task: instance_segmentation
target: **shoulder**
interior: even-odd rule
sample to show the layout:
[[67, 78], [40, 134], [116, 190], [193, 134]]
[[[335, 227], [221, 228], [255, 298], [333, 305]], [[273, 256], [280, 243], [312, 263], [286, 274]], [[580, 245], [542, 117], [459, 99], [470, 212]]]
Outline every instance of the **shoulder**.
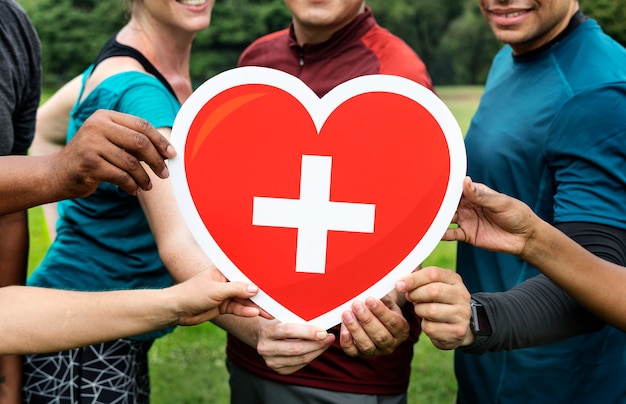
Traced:
[[626, 89], [626, 82], [609, 83], [577, 93], [563, 104], [553, 123], [554, 129], [563, 128], [557, 131], [565, 136], [571, 136], [577, 133], [582, 133], [596, 140], [618, 136], [623, 139], [626, 135]]
[[3, 57], [23, 58], [25, 55], [38, 61], [40, 57], [40, 45], [38, 36], [35, 29], [26, 13], [19, 4], [12, 0], [0, 0], [0, 12], [2, 16], [0, 19], [0, 32], [4, 39], [0, 41], [0, 52], [4, 53], [6, 49], [11, 49]]
[[3, 28], [9, 25], [15, 25], [15, 23], [21, 24], [28, 21], [28, 25], [31, 25], [30, 21], [26, 13], [20, 5], [16, 1], [12, 0], [0, 0], [0, 10], [2, 13], [2, 19], [0, 19], [0, 23]]
[[626, 48], [604, 33], [598, 24], [593, 20], [588, 20], [578, 28], [564, 40], [554, 48], [554, 58], [559, 70], [572, 88], [573, 92], [583, 91], [590, 87], [618, 81], [626, 81]]
[[260, 37], [254, 41], [252, 43], [248, 48], [254, 48], [260, 46], [267, 46], [271, 45], [275, 41], [286, 40], [289, 36], [289, 29], [286, 28], [272, 33], [270, 33]]
[[[0, 0], [0, 12], [2, 16], [0, 19], [0, 31], [9, 40], [0, 41], [1, 46], [11, 45], [12, 46], [21, 45], [26, 43], [39, 47], [39, 39], [35, 29], [28, 16], [19, 4], [12, 0]], [[29, 52], [33, 53], [37, 49], [29, 49]]]
[[289, 42], [289, 29], [284, 29], [263, 36], [252, 42], [241, 54], [238, 65], [245, 65], [250, 64], [249, 61], [264, 57], [269, 55], [273, 52], [283, 53]]
[[94, 68], [86, 82], [86, 86], [94, 88], [109, 77], [128, 72], [145, 72], [145, 71], [141, 64], [134, 58], [126, 56], [121, 56], [117, 57], [111, 57], [103, 60]]
[[112, 91], [121, 95], [124, 94], [144, 94], [147, 92], [153, 96], [161, 93], [166, 93], [169, 98], [173, 98], [165, 86], [154, 76], [146, 72], [142, 66], [138, 61], [131, 57], [122, 56], [108, 58], [99, 63], [91, 73], [87, 72], [88, 77], [85, 82], [84, 87], [84, 92], [85, 96], [96, 90]]
[[[97, 109], [110, 109], [142, 117], [150, 122], [156, 127], [171, 126], [171, 122], [180, 107], [180, 103], [157, 78], [142, 71], [132, 70], [117, 73], [107, 77], [95, 87], [85, 92], [80, 102], [71, 114], [80, 122], [85, 119]], [[162, 124], [162, 120], [169, 124]]]
[[[155, 77], [145, 72], [133, 70], [117, 73], [108, 77], [97, 86], [93, 91], [101, 98], [104, 93], [105, 96], [119, 99], [119, 102], [127, 104], [131, 103], [144, 106], [157, 106], [165, 110], [170, 105], [180, 108], [180, 106], [177, 100], [167, 88]], [[124, 111], [128, 113], [132, 113], [132, 111]]]
[[405, 77], [415, 81], [431, 89], [432, 89], [432, 83], [425, 64], [413, 49], [403, 40], [377, 24], [376, 24], [365, 33], [361, 39], [364, 44], [375, 54], [380, 64], [380, 73], [397, 75]]

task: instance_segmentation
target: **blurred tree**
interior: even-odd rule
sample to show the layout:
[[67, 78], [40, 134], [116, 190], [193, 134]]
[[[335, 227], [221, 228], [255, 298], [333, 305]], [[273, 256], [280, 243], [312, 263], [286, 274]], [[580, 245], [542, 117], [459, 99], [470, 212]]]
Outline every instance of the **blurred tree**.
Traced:
[[260, 36], [273, 31], [288, 27], [291, 17], [282, 0], [219, 0], [214, 7], [210, 29], [200, 32], [193, 43], [191, 74], [194, 81], [202, 81], [224, 70], [235, 67], [242, 51], [254, 40]]
[[[380, 24], [406, 41], [424, 59], [435, 84], [474, 84], [483, 82], [493, 54], [498, 47], [488, 28], [477, 11], [477, 0], [367, 0]], [[126, 22], [126, 0], [18, 0], [29, 14], [41, 38], [43, 53], [44, 81], [46, 85], [58, 85], [80, 73], [91, 63], [105, 41]], [[291, 18], [282, 0], [217, 0], [213, 12], [211, 28], [198, 34], [192, 50], [191, 75], [196, 85], [217, 73], [235, 66], [239, 55], [248, 44], [261, 35], [287, 27]], [[626, 44], [626, 13], [625, 0], [582, 0], [582, 7], [585, 13], [598, 20], [605, 30], [622, 44]]]
[[29, 15], [39, 34], [42, 45], [42, 60], [44, 72], [44, 84], [52, 84], [67, 81], [85, 69], [95, 57], [106, 40], [126, 22], [126, 8], [124, 0], [21, 0], [20, 2]]
[[[47, 84], [58, 85], [80, 73], [91, 63], [106, 40], [124, 25], [127, 20], [127, 6], [125, 0], [19, 0], [31, 18], [40, 35], [43, 51], [44, 79]], [[239, 55], [247, 45], [259, 36], [268, 32], [288, 26], [291, 17], [282, 0], [218, 0], [213, 10], [211, 27], [197, 35], [192, 51], [192, 63], [190, 67], [192, 78], [196, 84], [221, 71], [235, 66]]]
[[491, 63], [492, 58], [502, 45], [494, 36], [489, 26], [484, 19], [475, 0], [466, 0], [463, 15], [452, 23], [442, 38], [438, 53], [437, 64], [432, 67], [438, 71], [438, 77], [443, 83], [454, 84], [483, 84], [487, 76]]
[[626, 0], [580, 0], [581, 8], [585, 14], [597, 20], [599, 24], [603, 27], [604, 31], [624, 46], [626, 46], [626, 17]]
[[438, 48], [445, 33], [454, 20], [463, 14], [464, 0], [416, 0], [412, 1], [398, 0], [366, 0], [373, 10], [378, 23], [406, 41], [418, 54], [426, 65], [434, 82], [438, 84], [442, 82], [439, 72], [435, 67], [439, 65], [438, 58]]

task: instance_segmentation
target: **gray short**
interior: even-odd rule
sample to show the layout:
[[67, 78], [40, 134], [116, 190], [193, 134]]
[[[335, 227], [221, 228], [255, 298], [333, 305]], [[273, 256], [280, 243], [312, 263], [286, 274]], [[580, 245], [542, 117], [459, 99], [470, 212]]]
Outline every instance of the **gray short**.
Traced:
[[285, 403], [328, 404], [407, 404], [407, 394], [393, 395], [375, 395], [346, 393], [274, 382], [257, 376], [235, 365], [227, 359], [227, 366], [230, 374], [231, 404], [281, 404]]

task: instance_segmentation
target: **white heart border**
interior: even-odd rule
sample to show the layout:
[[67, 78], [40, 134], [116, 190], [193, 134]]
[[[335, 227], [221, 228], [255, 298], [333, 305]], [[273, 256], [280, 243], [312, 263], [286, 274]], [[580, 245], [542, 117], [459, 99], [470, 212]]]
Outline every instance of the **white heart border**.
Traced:
[[402, 95], [417, 102], [430, 112], [442, 129], [450, 152], [450, 175], [444, 198], [438, 213], [424, 236], [411, 252], [391, 271], [375, 284], [351, 300], [316, 318], [306, 321], [277, 302], [262, 290], [251, 300], [282, 322], [314, 324], [327, 329], [341, 323], [341, 313], [349, 309], [354, 300], [363, 300], [370, 296], [381, 298], [394, 288], [396, 280], [402, 275], [410, 273], [434, 250], [451, 221], [461, 196], [467, 161], [462, 133], [455, 118], [444, 103], [430, 90], [406, 78], [388, 75], [374, 75], [362, 76], [343, 83], [333, 89], [320, 99], [312, 90], [296, 77], [275, 69], [249, 66], [231, 69], [214, 76], [197, 88], [182, 106], [175, 119], [170, 140], [177, 151], [177, 156], [169, 160], [170, 176], [177, 202], [186, 223], [197, 242], [214, 263], [229, 280], [252, 282], [227, 257], [205, 227], [196, 209], [187, 184], [184, 158], [186, 138], [194, 118], [204, 105], [215, 96], [237, 85], [260, 84], [272, 86], [288, 92], [301, 102], [311, 115], [318, 132], [329, 115], [346, 100], [356, 95], [371, 92], [384, 92]]

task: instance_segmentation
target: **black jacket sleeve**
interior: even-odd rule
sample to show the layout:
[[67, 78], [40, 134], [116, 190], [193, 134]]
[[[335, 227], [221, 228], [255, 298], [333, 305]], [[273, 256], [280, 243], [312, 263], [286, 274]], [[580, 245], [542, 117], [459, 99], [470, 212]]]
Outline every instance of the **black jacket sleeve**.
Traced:
[[[479, 346], [470, 345], [460, 348], [463, 352], [481, 354], [490, 351], [510, 350], [546, 344], [585, 333], [594, 332], [605, 326], [604, 322], [590, 313], [544, 275], [538, 275], [505, 292], [472, 294], [473, 299], [484, 305], [492, 330], [492, 334], [487, 341]], [[599, 224], [575, 222], [556, 225], [559, 229], [594, 254], [606, 260], [622, 266], [626, 266], [626, 230]]]

